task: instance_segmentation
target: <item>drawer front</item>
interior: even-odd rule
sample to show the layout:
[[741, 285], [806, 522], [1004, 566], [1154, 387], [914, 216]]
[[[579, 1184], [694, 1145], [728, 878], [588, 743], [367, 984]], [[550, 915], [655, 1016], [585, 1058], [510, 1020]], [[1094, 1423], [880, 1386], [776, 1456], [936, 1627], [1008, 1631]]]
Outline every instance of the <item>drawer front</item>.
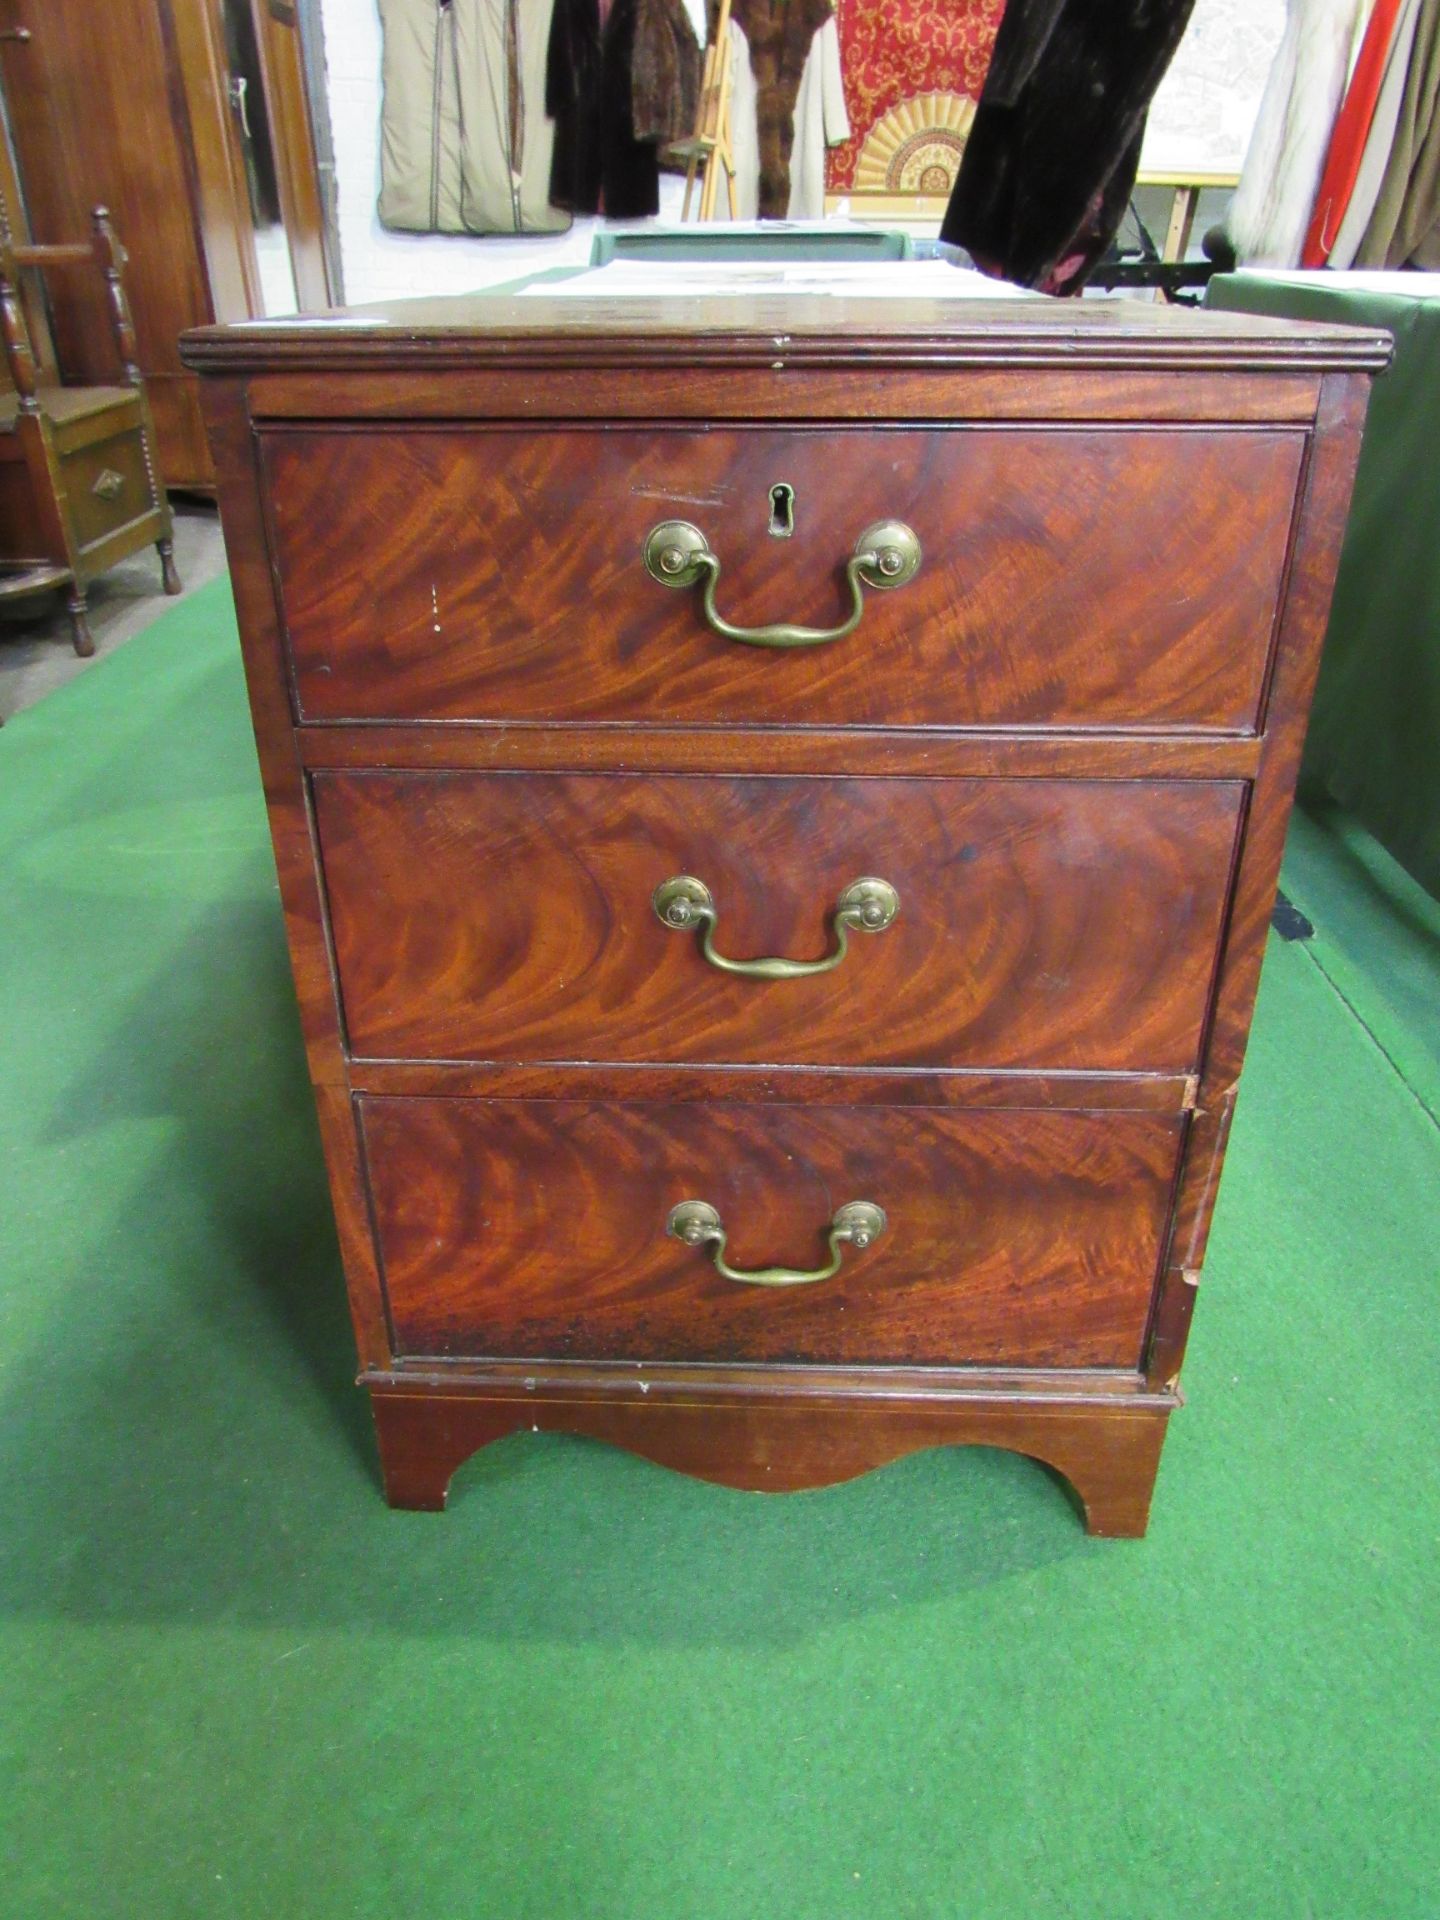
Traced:
[[156, 502], [145, 465], [139, 429], [134, 427], [109, 439], [88, 445], [62, 457], [62, 469], [78, 540], [82, 549], [98, 542], [155, 508]]
[[[314, 799], [349, 1046], [365, 1058], [888, 1065], [1185, 1072], [1197, 1061], [1243, 791], [1241, 783], [416, 773], [325, 772], [314, 775]], [[736, 976], [707, 961], [696, 933], [665, 925], [652, 904], [657, 886], [678, 875], [700, 879], [716, 904], [712, 945], [720, 958], [820, 960], [835, 952], [834, 908], [850, 882], [877, 875], [898, 894], [899, 913], [883, 931], [848, 933], [848, 950], [834, 970], [782, 980]]]
[[[402, 1355], [978, 1365], [1133, 1367], [1139, 1363], [1182, 1127], [1178, 1117], [1129, 1113], [958, 1111], [371, 1098], [360, 1103], [374, 1212], [396, 1349]], [[767, 1287], [722, 1276], [706, 1244], [690, 1245], [666, 1232], [672, 1208], [697, 1199], [715, 1208], [727, 1237], [722, 1256], [735, 1271], [780, 1266], [807, 1273], [829, 1265], [828, 1228], [838, 1207], [865, 1200], [884, 1209], [885, 1227], [864, 1250], [841, 1243], [839, 1272], [813, 1283]]]
[[[1118, 427], [661, 431], [422, 429], [272, 432], [265, 441], [275, 553], [300, 709], [305, 718], [459, 718], [731, 724], [1252, 728], [1256, 720], [1304, 440], [1297, 431]], [[650, 528], [676, 517], [696, 525], [720, 560], [719, 614], [746, 628], [787, 621], [829, 629], [847, 612], [845, 565], [868, 524], [899, 518], [920, 537], [920, 572], [902, 587], [869, 593], [858, 630], [835, 643], [778, 651], [734, 643], [706, 627], [697, 590], [668, 588], [648, 575], [641, 553]], [[773, 487], [794, 490], [790, 536], [771, 534]]]

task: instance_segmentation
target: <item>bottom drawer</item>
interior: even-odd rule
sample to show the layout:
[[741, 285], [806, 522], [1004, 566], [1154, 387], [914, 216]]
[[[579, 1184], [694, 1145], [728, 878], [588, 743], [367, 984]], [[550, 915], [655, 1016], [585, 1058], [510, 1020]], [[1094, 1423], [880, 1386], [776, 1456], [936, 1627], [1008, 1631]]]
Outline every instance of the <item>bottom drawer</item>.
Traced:
[[[1183, 1126], [1179, 1115], [1015, 1109], [912, 1109], [366, 1097], [359, 1106], [396, 1355], [1135, 1368], [1139, 1363]], [[738, 1272], [773, 1267], [816, 1272], [841, 1256], [834, 1276], [805, 1284], [761, 1285], [719, 1273], [713, 1238], [689, 1245], [666, 1230], [673, 1208], [686, 1201], [707, 1201], [724, 1223], [723, 1259]], [[862, 1200], [884, 1209], [885, 1227], [868, 1245], [829, 1241], [836, 1210]]]
[[156, 500], [144, 459], [137, 408], [135, 422], [109, 439], [83, 447], [62, 457], [62, 470], [78, 541], [82, 550], [96, 544], [156, 507]]

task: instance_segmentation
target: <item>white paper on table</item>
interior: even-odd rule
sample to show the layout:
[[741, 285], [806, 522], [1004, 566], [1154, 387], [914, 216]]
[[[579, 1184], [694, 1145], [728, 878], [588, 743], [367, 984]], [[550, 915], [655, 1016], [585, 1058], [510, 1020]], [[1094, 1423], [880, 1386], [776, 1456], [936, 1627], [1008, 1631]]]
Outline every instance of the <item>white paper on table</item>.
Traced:
[[896, 298], [1032, 299], [1042, 297], [969, 269], [958, 268], [940, 260], [902, 261], [728, 261], [719, 262], [615, 260], [565, 280], [538, 282], [517, 291], [517, 297], [567, 298], [742, 297], [779, 294]]

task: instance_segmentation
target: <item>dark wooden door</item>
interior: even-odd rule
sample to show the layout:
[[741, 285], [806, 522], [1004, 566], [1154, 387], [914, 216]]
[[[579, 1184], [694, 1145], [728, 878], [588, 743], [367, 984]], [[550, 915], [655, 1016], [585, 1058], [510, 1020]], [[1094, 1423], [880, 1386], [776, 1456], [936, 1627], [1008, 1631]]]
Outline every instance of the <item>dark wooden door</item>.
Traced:
[[[55, 243], [84, 236], [94, 206], [106, 204], [129, 255], [126, 277], [167, 486], [210, 487], [213, 471], [199, 413], [197, 384], [179, 363], [178, 336], [192, 326], [248, 317], [260, 311], [249, 207], [228, 121], [223, 40], [217, 38], [218, 0], [105, 0], [0, 0], [0, 71], [30, 223], [36, 240]], [[70, 379], [105, 382], [117, 377], [102, 290], [89, 275], [57, 277], [53, 300], [56, 346]]]

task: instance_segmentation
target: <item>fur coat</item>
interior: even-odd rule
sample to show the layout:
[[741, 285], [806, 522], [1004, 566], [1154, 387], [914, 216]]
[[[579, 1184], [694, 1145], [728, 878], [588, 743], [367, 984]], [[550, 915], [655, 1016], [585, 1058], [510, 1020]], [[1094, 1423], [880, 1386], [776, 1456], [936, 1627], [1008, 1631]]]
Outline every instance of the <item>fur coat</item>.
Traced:
[[1115, 235], [1133, 187], [1148, 107], [1188, 23], [1194, 0], [1008, 0], [941, 234], [943, 240], [966, 249], [983, 271], [1055, 293], [1076, 293]]
[[[833, 15], [831, 0], [732, 0], [731, 15], [747, 40], [755, 85], [759, 170], [758, 214], [761, 219], [786, 219], [791, 195], [790, 166], [793, 147], [795, 114], [801, 81], [816, 33]], [[717, 10], [711, 5], [711, 30], [713, 35]]]
[[638, 0], [631, 67], [633, 133], [638, 140], [668, 143], [693, 135], [697, 122], [703, 59], [694, 28], [682, 0]]
[[[788, 167], [789, 195], [782, 214], [790, 221], [812, 221], [824, 218], [827, 150], [852, 136], [846, 107], [838, 24], [833, 16], [816, 32], [801, 78], [792, 118], [792, 137]], [[731, 43], [731, 131], [737, 216], [742, 222], [758, 219], [760, 162], [756, 86], [745, 33], [733, 19], [729, 28]]]
[[1241, 265], [1289, 268], [1297, 266], [1347, 77], [1352, 44], [1367, 12], [1366, 0], [1288, 0], [1285, 28], [1267, 79], [1235, 197], [1225, 221], [1225, 230]]
[[554, 149], [550, 180], [550, 203], [573, 213], [594, 214], [602, 207], [607, 216], [624, 220], [658, 213], [658, 150], [653, 142], [636, 139], [632, 106], [632, 59], [637, 19], [637, 0], [614, 0], [602, 31], [598, 0], [556, 0], [551, 27], [546, 75], [545, 108], [554, 123]]

